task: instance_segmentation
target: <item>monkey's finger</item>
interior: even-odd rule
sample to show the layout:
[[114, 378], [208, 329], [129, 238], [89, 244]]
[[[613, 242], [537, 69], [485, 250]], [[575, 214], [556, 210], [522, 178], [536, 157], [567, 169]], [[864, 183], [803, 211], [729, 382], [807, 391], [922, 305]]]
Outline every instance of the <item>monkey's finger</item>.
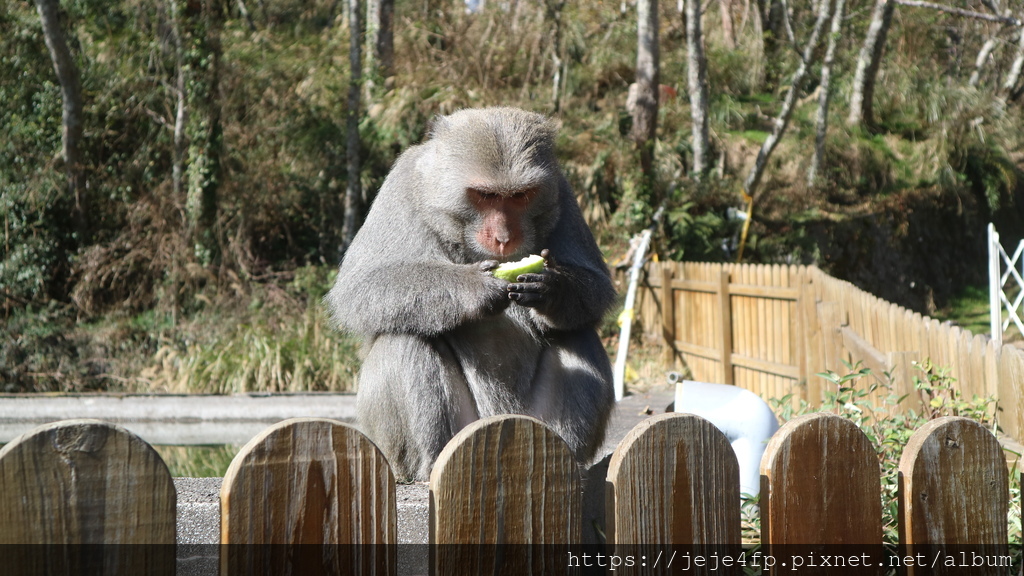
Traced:
[[536, 284], [544, 283], [547, 279], [544, 274], [530, 273], [526, 274], [522, 274], [517, 277], [517, 283], [523, 284], [527, 283]]
[[544, 300], [544, 295], [539, 293], [519, 292], [510, 292], [508, 296], [510, 300], [520, 305], [528, 307], [534, 307], [540, 305]]
[[[511, 293], [520, 293], [543, 294], [548, 291], [548, 286], [542, 282], [521, 282], [517, 283], [508, 284], [507, 290]], [[521, 279], [527, 275], [522, 275], [518, 278]]]
[[550, 268], [555, 267], [555, 260], [551, 257], [549, 249], [543, 249], [539, 254], [545, 261], [545, 268]]
[[479, 270], [482, 272], [488, 272], [493, 270], [499, 266], [500, 264], [498, 260], [486, 260], [478, 263]]

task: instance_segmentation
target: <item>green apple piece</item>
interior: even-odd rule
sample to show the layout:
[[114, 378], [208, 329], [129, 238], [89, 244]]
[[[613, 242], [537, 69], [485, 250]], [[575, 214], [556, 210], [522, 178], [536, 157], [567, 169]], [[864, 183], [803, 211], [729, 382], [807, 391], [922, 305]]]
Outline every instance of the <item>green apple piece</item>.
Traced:
[[538, 255], [531, 255], [518, 261], [503, 263], [493, 270], [493, 275], [498, 278], [503, 279], [509, 282], [515, 282], [520, 274], [538, 273], [543, 270], [545, 261], [543, 257]]

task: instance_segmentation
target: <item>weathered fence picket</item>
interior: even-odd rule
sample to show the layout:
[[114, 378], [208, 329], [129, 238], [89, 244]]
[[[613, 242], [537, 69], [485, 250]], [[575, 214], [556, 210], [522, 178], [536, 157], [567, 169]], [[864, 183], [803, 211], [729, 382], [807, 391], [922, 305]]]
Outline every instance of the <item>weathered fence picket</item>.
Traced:
[[[647, 419], [629, 432], [612, 455], [607, 475], [606, 532], [608, 544], [618, 545], [618, 553], [624, 556], [634, 551], [637, 545], [660, 547], [682, 545], [694, 553], [709, 556], [715, 553], [739, 555], [742, 550], [740, 514], [739, 465], [727, 437], [708, 421], [698, 415], [669, 413]], [[676, 574], [666, 562], [656, 567], [635, 565], [619, 568], [626, 574]]]
[[[0, 542], [4, 551], [1, 570], [4, 574], [174, 574], [174, 545], [176, 541], [176, 491], [165, 463], [150, 445], [120, 426], [93, 420], [70, 420], [41, 426], [21, 436], [0, 449]], [[111, 544], [148, 546], [106, 546]]]
[[538, 420], [523, 416], [502, 415], [485, 418], [468, 425], [453, 438], [439, 456], [430, 478], [430, 541], [439, 545], [431, 560], [434, 574], [559, 574], [572, 572], [560, 550], [581, 540], [581, 488], [579, 467], [564, 441]]
[[875, 448], [861, 430], [849, 420], [829, 413], [815, 413], [795, 418], [786, 423], [770, 440], [761, 464], [762, 484], [760, 500], [762, 541], [769, 549], [776, 545], [855, 545], [880, 543], [882, 539], [880, 468]]
[[286, 420], [269, 428], [251, 440], [233, 460], [225, 476], [221, 492], [221, 543], [230, 545], [221, 554], [221, 574], [339, 574], [346, 573], [384, 575], [397, 574], [394, 547], [373, 545], [397, 544], [397, 522], [395, 482], [390, 466], [377, 448], [362, 434], [349, 425], [326, 419], [300, 418]]
[[[1009, 563], [992, 560], [1008, 558], [1007, 523], [1009, 485], [1007, 469], [999, 443], [989, 431], [976, 422], [964, 418], [946, 417], [931, 421], [915, 432], [902, 454], [899, 466], [900, 498], [899, 528], [903, 554], [914, 556], [921, 554], [932, 560], [948, 543], [954, 543], [952, 556], [958, 565], [951, 567], [940, 561], [922, 571], [915, 566], [908, 566], [908, 574], [961, 574], [969, 567], [972, 575], [1005, 574]], [[958, 556], [961, 552], [974, 558], [981, 557], [985, 559], [980, 565], [963, 567]], [[970, 545], [965, 549], [957, 550], [955, 544]]]
[[[739, 466], [734, 452], [726, 436], [707, 420], [697, 415], [668, 413], [647, 419], [629, 432], [612, 455], [607, 476], [608, 488], [606, 533], [609, 543], [622, 544], [662, 543], [667, 544], [741, 544], [740, 529]], [[652, 509], [660, 511], [655, 515], [648, 513]]]

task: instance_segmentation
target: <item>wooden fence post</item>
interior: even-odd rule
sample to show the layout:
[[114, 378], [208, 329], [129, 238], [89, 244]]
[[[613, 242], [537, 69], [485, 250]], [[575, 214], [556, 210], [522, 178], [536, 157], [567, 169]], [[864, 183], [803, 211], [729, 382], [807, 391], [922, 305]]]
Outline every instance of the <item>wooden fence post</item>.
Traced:
[[[567, 560], [569, 544], [579, 544], [581, 536], [582, 495], [578, 466], [568, 447], [558, 435], [536, 419], [517, 415], [501, 415], [482, 419], [468, 425], [451, 440], [438, 457], [430, 477], [430, 532], [432, 573], [440, 575], [483, 574], [553, 574], [574, 573]], [[537, 545], [545, 545], [542, 553]]]
[[[707, 420], [697, 415], [668, 413], [644, 420], [629, 432], [612, 455], [607, 475], [606, 508], [608, 543], [617, 545], [620, 555], [637, 554], [636, 545], [682, 545], [695, 554], [710, 555], [716, 553], [738, 555], [741, 549], [739, 467], [735, 454], [725, 435]], [[627, 574], [663, 574], [678, 573], [664, 563], [657, 567], [649, 566], [619, 567]]]
[[[945, 417], [929, 422], [914, 433], [902, 454], [899, 466], [899, 529], [903, 555], [923, 554], [935, 564], [924, 568], [909, 566], [906, 574], [964, 574], [966, 569], [972, 574], [1005, 574], [1010, 565], [1001, 562], [1008, 559], [1007, 517], [1009, 492], [1006, 462], [998, 441], [983, 425], [965, 418]], [[979, 556], [985, 559], [980, 565], [972, 563]], [[951, 558], [957, 566], [945, 565]], [[968, 562], [968, 567], [962, 566], [961, 561]]]
[[168, 468], [152, 447], [124, 428], [97, 420], [67, 420], [45, 425], [18, 437], [0, 450], [0, 544], [5, 545], [1, 571], [6, 574], [175, 574], [176, 493]]
[[720, 272], [719, 276], [718, 291], [720, 311], [719, 318], [722, 339], [721, 344], [721, 362], [723, 373], [723, 384], [734, 384], [734, 378], [732, 362], [733, 343], [732, 332], [732, 320], [731, 299], [729, 290], [730, 280], [730, 272], [723, 267]]
[[801, 286], [801, 313], [803, 317], [806, 357], [803, 364], [803, 374], [806, 388], [805, 399], [813, 405], [820, 403], [821, 391], [820, 378], [815, 375], [825, 369], [824, 351], [822, 327], [817, 314], [817, 291], [821, 288], [815, 284], [813, 271], [808, 271]]
[[397, 544], [397, 509], [393, 474], [383, 455], [363, 434], [342, 422], [316, 418], [294, 418], [275, 424], [252, 439], [233, 460], [225, 476], [221, 492], [221, 543], [229, 545], [222, 547], [221, 574], [396, 574], [395, 546], [380, 546]]
[[662, 335], [664, 345], [663, 352], [663, 362], [668, 370], [674, 369], [676, 356], [675, 349], [676, 334], [675, 323], [675, 293], [672, 285], [673, 269], [669, 263], [662, 263], [661, 273]]
[[[881, 554], [882, 539], [880, 470], [875, 448], [861, 430], [849, 420], [829, 413], [815, 413], [795, 418], [784, 425], [770, 440], [761, 464], [762, 484], [760, 495], [762, 538], [768, 554], [789, 555], [792, 550], [854, 554], [852, 548], [829, 548], [839, 545], [864, 547], [858, 550], [873, 556]], [[878, 556], [858, 574], [879, 574], [882, 558]], [[827, 569], [802, 567], [812, 573], [827, 574]]]

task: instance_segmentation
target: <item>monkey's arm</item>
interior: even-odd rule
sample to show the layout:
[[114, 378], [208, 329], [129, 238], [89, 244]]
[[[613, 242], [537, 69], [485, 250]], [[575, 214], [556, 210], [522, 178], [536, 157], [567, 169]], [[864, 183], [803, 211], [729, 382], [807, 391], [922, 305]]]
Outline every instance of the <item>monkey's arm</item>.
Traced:
[[440, 262], [395, 262], [346, 270], [344, 266], [338, 280], [326, 298], [335, 319], [351, 331], [366, 335], [395, 334], [437, 335], [451, 330], [470, 321], [499, 313], [510, 303], [505, 290], [507, 283], [492, 276], [489, 272], [497, 265], [497, 261], [486, 261], [474, 264], [462, 265]]

